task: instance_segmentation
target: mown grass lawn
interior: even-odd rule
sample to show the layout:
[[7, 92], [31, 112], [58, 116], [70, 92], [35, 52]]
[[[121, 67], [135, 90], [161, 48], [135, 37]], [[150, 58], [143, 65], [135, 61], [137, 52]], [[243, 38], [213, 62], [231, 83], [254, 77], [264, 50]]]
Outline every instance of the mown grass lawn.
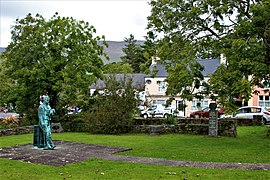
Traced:
[[[84, 133], [70, 133], [52, 134], [53, 140], [61, 140], [81, 142], [92, 144], [100, 144], [104, 145], [128, 147], [134, 149], [131, 151], [127, 151], [120, 154], [135, 156], [153, 157], [178, 160], [182, 160], [212, 162], [228, 162], [251, 163], [270, 163], [270, 138], [266, 136], [266, 126], [248, 126], [244, 127], [238, 127], [238, 138], [222, 137], [215, 138], [206, 136], [186, 135], [171, 134], [167, 135], [153, 136], [145, 134], [106, 135], [95, 135]], [[54, 167], [34, 164], [11, 160], [0, 158], [0, 179], [95, 179], [270, 179], [270, 171], [228, 170], [170, 167], [155, 165], [148, 165], [104, 160], [100, 159], [90, 159], [83, 162], [69, 165], [62, 167]], [[12, 146], [18, 144], [32, 143], [33, 134], [0, 137], [0, 147]]]

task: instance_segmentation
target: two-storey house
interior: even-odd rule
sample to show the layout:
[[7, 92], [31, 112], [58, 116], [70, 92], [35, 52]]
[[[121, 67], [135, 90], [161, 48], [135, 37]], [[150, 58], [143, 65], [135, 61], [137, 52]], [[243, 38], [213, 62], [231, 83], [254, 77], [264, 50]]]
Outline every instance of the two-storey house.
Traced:
[[[166, 104], [166, 100], [167, 100], [171, 97], [166, 95], [166, 89], [167, 85], [165, 81], [168, 75], [168, 74], [164, 66], [157, 62], [153, 61], [150, 67], [150, 71], [154, 71], [156, 72], [154, 77], [153, 78], [151, 74], [149, 75], [145, 75], [145, 97], [146, 101], [150, 104]], [[179, 115], [182, 116], [189, 116], [190, 113], [196, 110], [198, 110], [198, 106], [197, 106], [199, 103], [201, 108], [208, 107], [211, 101], [212, 100], [208, 97], [202, 100], [196, 99], [195, 99], [191, 101], [187, 101], [183, 100], [180, 96], [176, 96], [172, 102], [171, 106], [174, 107], [179, 110]], [[204, 81], [208, 81], [211, 74], [213, 74], [217, 68], [220, 64], [220, 59], [200, 59], [196, 60], [205, 68], [202, 72], [204, 76]], [[185, 107], [187, 108], [183, 108], [183, 105], [187, 106]]]

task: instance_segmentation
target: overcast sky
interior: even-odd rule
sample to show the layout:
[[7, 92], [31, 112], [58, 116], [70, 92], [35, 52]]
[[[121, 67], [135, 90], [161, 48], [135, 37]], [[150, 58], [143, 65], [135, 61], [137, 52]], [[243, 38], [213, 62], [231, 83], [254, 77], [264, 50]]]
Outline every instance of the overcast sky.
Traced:
[[16, 18], [24, 18], [29, 13], [34, 14], [39, 13], [48, 20], [49, 18], [53, 16], [55, 12], [58, 12], [60, 16], [72, 17], [78, 20], [83, 20], [88, 22], [95, 27], [97, 31], [96, 35], [105, 35], [106, 40], [119, 41], [123, 41], [125, 37], [129, 37], [130, 34], [133, 34], [137, 40], [143, 40], [146, 35], [147, 16], [149, 16], [151, 8], [148, 4], [149, 0], [46, 0], [0, 0], [0, 13], [1, 17], [0, 22], [0, 47], [5, 47], [10, 43], [11, 39], [10, 29], [12, 25], [14, 25]]

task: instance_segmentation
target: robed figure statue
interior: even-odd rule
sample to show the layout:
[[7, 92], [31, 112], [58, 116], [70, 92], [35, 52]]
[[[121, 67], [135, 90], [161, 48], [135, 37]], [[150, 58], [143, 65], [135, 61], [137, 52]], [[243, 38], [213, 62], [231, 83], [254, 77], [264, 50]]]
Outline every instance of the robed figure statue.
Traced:
[[41, 101], [38, 109], [39, 127], [40, 130], [39, 137], [40, 135], [39, 139], [38, 148], [42, 148], [45, 150], [51, 150], [55, 148], [56, 147], [53, 142], [51, 136], [51, 117], [55, 112], [55, 110], [50, 107], [49, 102], [50, 99], [48, 95], [45, 95], [41, 96]]

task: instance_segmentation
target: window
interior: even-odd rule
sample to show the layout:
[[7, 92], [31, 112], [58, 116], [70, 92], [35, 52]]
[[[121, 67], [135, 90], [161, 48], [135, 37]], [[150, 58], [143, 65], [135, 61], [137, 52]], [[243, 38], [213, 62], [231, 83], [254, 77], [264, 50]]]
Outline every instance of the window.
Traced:
[[149, 84], [150, 85], [152, 81], [148, 79], [147, 81], [146, 79], [146, 84]]
[[192, 110], [195, 111], [200, 109], [198, 108], [203, 109], [205, 108], [208, 107], [208, 100], [193, 100], [192, 103]]
[[165, 82], [161, 81], [156, 82], [158, 83], [158, 92], [165, 92]]
[[251, 108], [251, 113], [260, 113], [261, 112], [261, 108]]
[[153, 100], [153, 104], [155, 105], [159, 104], [163, 105], [167, 103], [166, 102], [165, 100]]
[[270, 107], [270, 102], [269, 95], [265, 95], [267, 96], [259, 96], [259, 106], [266, 107]]

